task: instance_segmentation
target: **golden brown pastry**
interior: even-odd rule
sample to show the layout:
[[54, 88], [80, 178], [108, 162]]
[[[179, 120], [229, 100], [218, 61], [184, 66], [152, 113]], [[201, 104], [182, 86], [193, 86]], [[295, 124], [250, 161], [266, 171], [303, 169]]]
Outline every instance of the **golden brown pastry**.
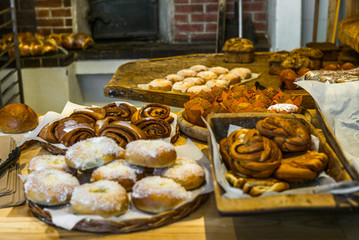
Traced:
[[4, 133], [14, 133], [25, 132], [34, 129], [38, 124], [38, 119], [37, 115], [32, 108], [25, 104], [21, 103], [13, 103], [5, 106], [0, 110], [0, 131]]
[[58, 119], [53, 121], [52, 121], [46, 124], [41, 130], [38, 135], [41, 138], [50, 143], [59, 143], [59, 142], [56, 136], [56, 128], [58, 125], [59, 121]]
[[275, 171], [274, 176], [278, 179], [284, 180], [291, 183], [298, 183], [302, 182], [311, 181], [315, 179], [326, 167], [328, 162], [328, 158], [325, 153], [321, 153], [314, 151], [307, 151], [307, 152], [298, 156], [292, 157], [284, 158], [279, 168]]
[[311, 146], [311, 138], [310, 133], [306, 126], [299, 121], [294, 119], [284, 118], [276, 116], [271, 116], [259, 121], [258, 120], [256, 127], [261, 134], [268, 137], [272, 138], [278, 145], [282, 151], [289, 152], [298, 152], [303, 151], [310, 150]]
[[115, 101], [104, 106], [103, 108], [105, 109], [106, 113], [106, 117], [115, 117], [116, 119], [117, 120], [130, 121], [132, 116], [137, 110], [137, 108], [133, 105], [126, 102], [119, 101]]
[[76, 109], [71, 113], [70, 117], [82, 117], [88, 119], [93, 125], [97, 120], [101, 120], [105, 118], [106, 116], [106, 111], [104, 108], [100, 107], [85, 107], [87, 108], [82, 108]]
[[157, 139], [170, 137], [172, 129], [171, 125], [166, 121], [162, 119], [152, 118], [148, 117], [150, 118], [144, 118], [137, 120], [133, 122], [132, 123], [142, 130], [145, 133], [146, 139]]
[[145, 118], [151, 118], [160, 119], [164, 120], [169, 123], [172, 123], [174, 119], [171, 115], [171, 111], [169, 106], [163, 104], [157, 103], [150, 103], [145, 105], [138, 110], [134, 113], [131, 119], [131, 122], [135, 122], [138, 120]]
[[149, 89], [153, 90], [157, 90], [170, 91], [173, 85], [171, 81], [166, 79], [155, 79], [149, 82]]

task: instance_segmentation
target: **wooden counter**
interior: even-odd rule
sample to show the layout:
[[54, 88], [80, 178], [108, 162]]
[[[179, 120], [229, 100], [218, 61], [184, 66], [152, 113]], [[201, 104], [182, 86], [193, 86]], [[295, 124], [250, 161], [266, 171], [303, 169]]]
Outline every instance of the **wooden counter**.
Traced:
[[[278, 212], [244, 216], [226, 217], [220, 215], [217, 210], [213, 193], [211, 193], [210, 198], [196, 211], [183, 219], [171, 224], [156, 229], [125, 234], [98, 234], [74, 231], [69, 231], [48, 225], [34, 217], [29, 209], [26, 205], [10, 208], [0, 209], [0, 239], [106, 239], [187, 239], [185, 240], [198, 239], [271, 239], [275, 240], [286, 239], [324, 239], [328, 240], [333, 239], [358, 239], [359, 233], [359, 212], [303, 211], [298, 211]], [[42, 149], [36, 146], [23, 152], [20, 158], [20, 162], [23, 168], [23, 173], [26, 173], [28, 160], [37, 155]], [[207, 145], [202, 142], [193, 140], [197, 146], [201, 148], [206, 155], [208, 151]], [[187, 139], [182, 135], [176, 144], [183, 144]]]
[[[182, 69], [188, 68], [193, 65], [200, 64], [208, 66], [222, 66], [231, 69], [237, 67], [245, 67], [250, 69], [254, 73], [261, 73], [258, 79], [245, 84], [252, 88], [257, 80], [262, 86], [269, 87], [279, 87], [278, 75], [269, 75], [269, 65], [268, 61], [270, 53], [264, 52], [255, 53], [255, 58], [254, 62], [246, 64], [232, 63], [228, 63], [224, 62], [223, 54], [203, 54], [189, 55], [165, 58], [161, 58], [137, 61], [127, 63], [119, 67], [109, 82], [104, 88], [104, 95], [107, 97], [135, 100], [145, 102], [156, 102], [177, 107], [182, 107], [185, 102], [189, 100], [189, 94], [177, 93], [166, 91], [145, 90], [137, 87], [137, 84], [145, 84], [156, 78], [163, 78], [169, 74], [173, 74]], [[314, 109], [314, 99], [304, 90], [286, 90], [285, 92], [295, 95], [302, 95], [303, 99], [302, 106], [306, 108]]]

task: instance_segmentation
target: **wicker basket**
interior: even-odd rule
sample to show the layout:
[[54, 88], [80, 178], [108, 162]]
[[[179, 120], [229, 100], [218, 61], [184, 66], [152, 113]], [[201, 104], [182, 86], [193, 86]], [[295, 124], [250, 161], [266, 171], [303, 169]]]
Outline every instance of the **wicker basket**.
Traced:
[[[183, 218], [193, 212], [197, 209], [208, 199], [209, 193], [205, 194], [202, 194], [198, 196], [190, 202], [184, 204], [177, 208], [173, 210], [167, 211], [154, 215], [149, 218], [139, 218], [120, 221], [106, 220], [90, 220], [84, 219], [77, 223], [72, 230], [76, 230], [89, 232], [106, 233], [126, 233], [156, 228], [168, 224], [172, 223], [178, 220]], [[42, 221], [48, 224], [55, 226], [53, 222], [50, 214], [37, 204], [28, 200], [28, 205], [30, 209], [34, 216], [38, 218]]]

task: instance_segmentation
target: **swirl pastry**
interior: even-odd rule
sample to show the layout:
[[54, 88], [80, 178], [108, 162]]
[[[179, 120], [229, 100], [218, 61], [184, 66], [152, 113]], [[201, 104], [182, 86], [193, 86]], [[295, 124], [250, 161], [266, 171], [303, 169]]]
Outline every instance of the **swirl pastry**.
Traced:
[[271, 116], [259, 121], [258, 120], [256, 127], [261, 134], [268, 137], [272, 138], [278, 145], [282, 151], [289, 152], [298, 152], [303, 151], [310, 150], [311, 146], [311, 138], [309, 130], [301, 123], [297, 120], [293, 119], [289, 119], [276, 116]]
[[134, 122], [140, 119], [146, 118], [150, 118], [161, 119], [166, 121], [169, 123], [173, 122], [174, 118], [170, 115], [171, 111], [170, 112], [170, 107], [166, 105], [158, 103], [150, 103], [145, 105], [141, 108], [135, 112], [131, 119], [131, 122]]
[[222, 144], [221, 152], [225, 151], [227, 154], [223, 156], [228, 157], [223, 161], [227, 161], [227, 164], [231, 170], [241, 173], [249, 177], [260, 178], [265, 178], [270, 176], [279, 166], [282, 158], [282, 154], [275, 142], [263, 136], [260, 136], [258, 131], [254, 129], [240, 129], [233, 132], [228, 136], [226, 145]]
[[58, 139], [57, 138], [55, 132], [56, 134], [56, 127], [58, 126], [59, 120], [55, 120], [46, 124], [41, 130], [38, 135], [41, 138], [50, 143], [59, 143]]
[[291, 183], [297, 183], [314, 180], [319, 174], [319, 173], [323, 171], [327, 165], [328, 161], [328, 157], [325, 153], [321, 153], [314, 151], [307, 151], [307, 152], [298, 156], [286, 158], [283, 159], [281, 164], [279, 168], [275, 171], [274, 176], [278, 179], [284, 180]]
[[59, 141], [60, 142], [67, 147], [72, 145], [75, 143], [95, 136], [95, 129], [94, 131], [92, 124], [91, 126], [91, 121], [86, 118], [79, 116], [74, 116], [70, 117], [67, 117], [60, 120], [59, 121], [58, 125], [55, 131], [55, 135]]
[[170, 124], [166, 121], [161, 119], [151, 118], [143, 118], [132, 123], [141, 129], [145, 134], [146, 135], [146, 139], [157, 139], [169, 137], [172, 129]]
[[89, 120], [94, 123], [98, 120], [104, 119], [106, 116], [106, 111], [104, 108], [100, 107], [89, 107], [85, 108], [77, 109], [70, 115], [70, 117], [77, 116], [83, 117]]
[[130, 121], [132, 116], [137, 110], [137, 109], [134, 105], [124, 102], [118, 101], [107, 104], [103, 108], [105, 109], [107, 118], [108, 117], [115, 117], [117, 120]]
[[145, 134], [140, 128], [135, 125], [125, 121], [113, 121], [111, 122], [109, 118], [104, 119], [106, 120], [101, 120], [97, 121], [96, 128], [96, 135], [99, 136], [105, 136], [111, 138], [116, 141], [118, 145], [124, 148], [125, 148], [128, 143], [133, 141], [135, 140], [147, 138]]

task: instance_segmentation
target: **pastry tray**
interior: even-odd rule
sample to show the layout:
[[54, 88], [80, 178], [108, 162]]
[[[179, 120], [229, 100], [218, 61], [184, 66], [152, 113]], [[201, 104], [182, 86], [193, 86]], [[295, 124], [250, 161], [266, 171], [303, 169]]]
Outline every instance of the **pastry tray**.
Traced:
[[[248, 128], [255, 128], [256, 122], [272, 114], [273, 113], [238, 113], [236, 114], [211, 114], [207, 117], [207, 121], [214, 134], [214, 137], [209, 137], [208, 141], [209, 151], [209, 155], [212, 166], [212, 173], [214, 184], [214, 190], [217, 209], [223, 215], [246, 215], [256, 213], [272, 212], [294, 210], [309, 210], [350, 209], [359, 207], [359, 197], [358, 193], [345, 195], [335, 195], [327, 193], [315, 194], [310, 193], [296, 194], [281, 194], [268, 196], [233, 198], [225, 198], [223, 189], [217, 181], [213, 161], [213, 147], [217, 147], [217, 145], [221, 139], [227, 136], [229, 125], [236, 125]], [[328, 143], [325, 138], [304, 116], [297, 114], [277, 114], [286, 118], [293, 118], [298, 120], [308, 127], [311, 134], [319, 138], [319, 151], [327, 154], [329, 159], [328, 166], [326, 173], [338, 182], [354, 180], [352, 178]]]

